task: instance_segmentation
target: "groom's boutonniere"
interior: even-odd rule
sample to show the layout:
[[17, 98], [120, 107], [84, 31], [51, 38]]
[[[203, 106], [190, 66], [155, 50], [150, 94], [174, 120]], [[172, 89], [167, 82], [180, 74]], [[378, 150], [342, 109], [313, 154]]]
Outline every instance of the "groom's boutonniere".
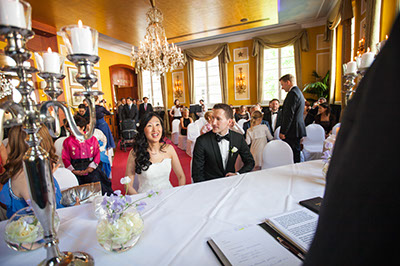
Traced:
[[238, 148], [234, 146], [235, 147], [232, 147], [230, 151], [231, 155], [232, 156], [234, 156], [232, 155], [238, 151]]

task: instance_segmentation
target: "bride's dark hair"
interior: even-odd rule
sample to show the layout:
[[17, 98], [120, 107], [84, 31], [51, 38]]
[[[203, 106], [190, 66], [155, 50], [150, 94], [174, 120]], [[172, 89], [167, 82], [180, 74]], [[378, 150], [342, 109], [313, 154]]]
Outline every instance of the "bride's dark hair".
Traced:
[[146, 137], [144, 131], [144, 129], [150, 120], [154, 117], [158, 118], [162, 126], [162, 135], [160, 139], [160, 143], [162, 143], [161, 148], [160, 146], [160, 151], [164, 151], [163, 150], [166, 144], [164, 140], [165, 136], [165, 131], [163, 121], [159, 115], [153, 112], [148, 112], [141, 118], [139, 127], [137, 129], [138, 133], [135, 135], [133, 145], [133, 151], [135, 155], [135, 172], [140, 175], [142, 171], [146, 171], [152, 163], [150, 161], [150, 154], [148, 151], [149, 145]]

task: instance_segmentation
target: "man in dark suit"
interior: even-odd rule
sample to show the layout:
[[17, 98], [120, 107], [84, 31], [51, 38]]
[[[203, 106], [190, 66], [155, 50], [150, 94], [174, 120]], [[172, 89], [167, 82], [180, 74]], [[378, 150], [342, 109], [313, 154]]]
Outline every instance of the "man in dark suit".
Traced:
[[127, 103], [123, 108], [123, 120], [132, 120], [137, 121], [138, 119], [138, 112], [136, 104], [134, 103], [132, 98], [130, 97], [127, 98]]
[[[245, 173], [251, 171], [254, 167], [255, 163], [252, 155], [242, 135], [233, 131], [229, 130], [229, 126], [233, 121], [233, 112], [229, 105], [225, 104], [215, 104], [213, 110], [212, 131], [209, 132], [197, 138], [193, 153], [192, 164], [192, 175], [194, 182], [200, 182], [233, 175]], [[235, 170], [235, 163], [239, 154], [244, 164], [244, 166], [238, 171]]]
[[301, 150], [300, 141], [302, 137], [306, 136], [306, 132], [303, 117], [305, 102], [304, 96], [298, 87], [294, 85], [294, 76], [290, 74], [286, 74], [279, 79], [282, 89], [286, 91], [287, 95], [283, 104], [282, 113], [282, 122], [279, 137], [283, 140], [289, 144], [293, 151], [294, 155], [294, 163], [300, 162], [300, 152]]
[[263, 120], [267, 121], [269, 124], [272, 130], [271, 132], [273, 135], [275, 131], [280, 125], [281, 127], [282, 114], [282, 110], [279, 109], [279, 107], [280, 103], [278, 99], [272, 99], [269, 103], [269, 107], [264, 110]]
[[146, 112], [153, 112], [153, 108], [151, 104], [149, 103], [148, 102], [148, 97], [143, 97], [143, 102], [144, 103], [140, 104], [139, 109], [139, 119], [141, 119]]

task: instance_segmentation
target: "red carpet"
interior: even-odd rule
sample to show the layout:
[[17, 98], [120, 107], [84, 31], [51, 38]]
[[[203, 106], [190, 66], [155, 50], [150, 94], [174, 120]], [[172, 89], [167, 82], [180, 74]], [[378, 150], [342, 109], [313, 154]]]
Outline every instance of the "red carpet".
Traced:
[[[126, 166], [127, 161], [129, 153], [131, 149], [130, 148], [125, 152], [119, 148], [119, 143], [115, 151], [112, 169], [112, 188], [115, 190], [119, 190], [124, 191], [124, 187], [120, 183], [120, 179], [125, 176]], [[168, 139], [166, 137], [166, 142], [174, 147], [180, 160], [183, 169], [186, 177], [186, 184], [191, 184], [191, 171], [190, 167], [191, 157], [186, 154], [186, 151], [181, 150]], [[170, 176], [170, 181], [173, 186], [178, 186], [178, 180], [173, 170], [172, 169]]]

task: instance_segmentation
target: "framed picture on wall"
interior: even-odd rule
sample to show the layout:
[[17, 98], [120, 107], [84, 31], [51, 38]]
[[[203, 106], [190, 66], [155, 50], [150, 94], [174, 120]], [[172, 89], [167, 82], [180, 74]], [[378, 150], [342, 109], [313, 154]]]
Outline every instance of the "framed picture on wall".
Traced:
[[185, 103], [185, 85], [184, 72], [182, 71], [178, 72], [173, 72], [172, 75], [172, 80], [173, 96], [173, 100], [178, 99], [180, 103]]
[[235, 100], [248, 100], [250, 99], [250, 95], [249, 68], [249, 63], [245, 63], [243, 64], [235, 64], [234, 67], [234, 80], [235, 96]]
[[72, 66], [67, 66], [66, 69], [66, 74], [68, 78], [69, 87], [70, 86], [82, 86], [77, 82], [76, 78], [75, 78], [78, 73], [78, 71], [76, 67]]
[[234, 62], [244, 61], [248, 60], [248, 47], [243, 47], [241, 48], [237, 48], [233, 50], [234, 56]]
[[74, 96], [75, 91], [76, 92], [80, 92], [84, 90], [82, 88], [70, 87], [71, 99], [71, 105], [75, 107], [82, 103], [83, 103], [84, 97], [82, 96]]
[[72, 64], [72, 65], [74, 64], [67, 59], [68, 51], [66, 46], [61, 44], [59, 46], [59, 51], [61, 55], [65, 58], [65, 62], [69, 63], [67, 64]]

